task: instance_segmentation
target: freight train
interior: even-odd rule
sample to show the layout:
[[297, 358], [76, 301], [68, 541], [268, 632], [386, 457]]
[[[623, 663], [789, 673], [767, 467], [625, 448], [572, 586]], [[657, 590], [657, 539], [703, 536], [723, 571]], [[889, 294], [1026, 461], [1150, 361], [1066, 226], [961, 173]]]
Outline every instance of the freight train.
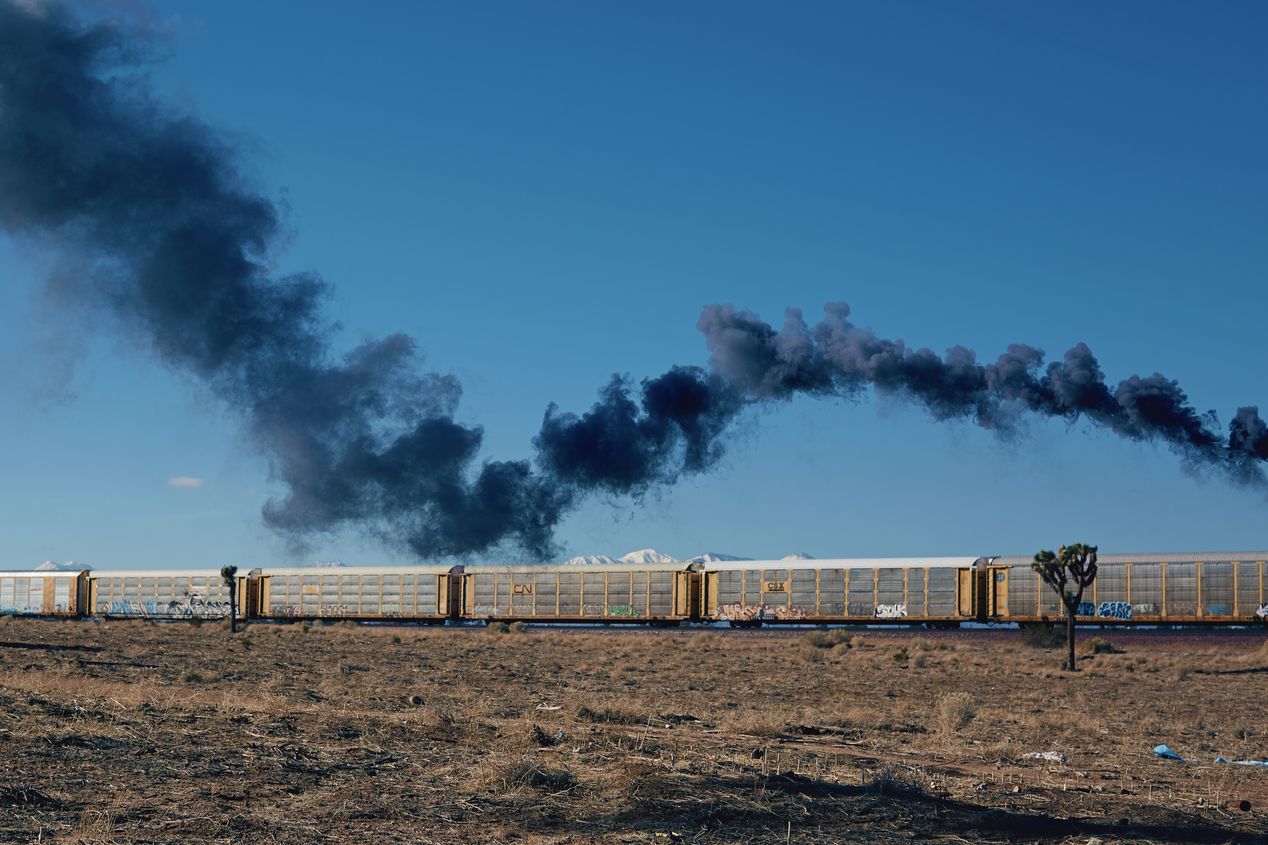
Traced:
[[[645, 624], [727, 623], [737, 627], [789, 624], [886, 624], [955, 627], [964, 622], [1041, 624], [1064, 618], [1059, 599], [1030, 568], [1031, 557], [952, 557], [709, 562], [705, 563], [315, 567], [252, 569], [234, 579], [235, 603], [217, 571], [68, 571], [0, 572], [0, 614], [79, 618], [215, 619], [229, 616], [231, 605], [241, 620], [322, 620], [407, 621], [425, 623], [519, 621], [554, 623]], [[1100, 555], [1098, 575], [1077, 611], [1081, 622], [1109, 625], [1268, 625], [1268, 551], [1231, 553]]]

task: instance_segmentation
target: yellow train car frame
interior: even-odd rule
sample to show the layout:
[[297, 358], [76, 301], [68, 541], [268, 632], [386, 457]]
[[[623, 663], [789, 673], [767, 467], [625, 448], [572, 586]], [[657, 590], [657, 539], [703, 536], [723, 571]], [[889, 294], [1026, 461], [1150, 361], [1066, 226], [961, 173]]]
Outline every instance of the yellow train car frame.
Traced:
[[974, 557], [942, 557], [934, 558], [893, 558], [709, 562], [703, 566], [703, 618], [729, 622], [736, 626], [787, 623], [814, 624], [846, 623], [863, 624], [915, 624], [952, 625], [977, 619], [980, 611], [980, 569], [985, 559]]
[[251, 618], [292, 621], [303, 620], [386, 620], [442, 622], [453, 615], [453, 567], [423, 565], [392, 567], [300, 567], [251, 570], [246, 598]]
[[83, 616], [89, 595], [87, 570], [57, 570], [51, 571], [36, 570], [32, 571], [0, 571], [0, 615], [68, 617]]
[[468, 620], [609, 623], [675, 623], [696, 618], [693, 583], [698, 577], [687, 564], [621, 564], [531, 566], [527, 565], [474, 565], [461, 568], [461, 617]]
[[[1098, 558], [1098, 575], [1085, 594], [1076, 619], [1081, 624], [1127, 625], [1136, 624], [1257, 624], [1268, 620], [1268, 552], [1131, 555], [1103, 555]], [[1030, 557], [1003, 557], [994, 559], [987, 568], [985, 618], [990, 621], [1028, 624], [1064, 620], [1064, 611], [1056, 595], [1030, 567]]]

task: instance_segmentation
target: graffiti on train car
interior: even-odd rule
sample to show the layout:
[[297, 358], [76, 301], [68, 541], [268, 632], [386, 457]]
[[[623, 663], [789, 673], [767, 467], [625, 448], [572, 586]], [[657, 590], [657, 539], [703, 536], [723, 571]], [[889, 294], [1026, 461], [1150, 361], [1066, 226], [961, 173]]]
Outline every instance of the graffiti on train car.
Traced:
[[1091, 602], [1081, 602], [1076, 609], [1076, 615], [1081, 616], [1094, 616], [1096, 612], [1096, 605]]
[[114, 600], [110, 602], [103, 602], [98, 605], [98, 612], [104, 615], [175, 618], [210, 618], [227, 616], [231, 610], [228, 601], [205, 600], [197, 594], [186, 594], [182, 599], [163, 603], [152, 599], [143, 601], [127, 600]]
[[751, 605], [738, 602], [719, 607], [719, 617], [725, 620], [746, 622], [751, 621], [774, 620], [781, 621], [806, 619], [810, 615], [806, 609], [800, 606], [770, 605], [763, 604]]
[[892, 619], [905, 618], [907, 615], [907, 605], [904, 603], [894, 603], [890, 604], [880, 604], [875, 607], [875, 618]]
[[1255, 616], [1260, 619], [1268, 619], [1268, 604], [1261, 604], [1255, 612]]
[[1145, 616], [1156, 615], [1160, 612], [1158, 605], [1151, 603], [1139, 603], [1132, 606], [1132, 612], [1134, 616]]
[[618, 604], [607, 606], [607, 615], [619, 617], [635, 617], [639, 615], [638, 611], [633, 604]]
[[1133, 615], [1132, 608], [1127, 602], [1119, 601], [1102, 601], [1097, 608], [1097, 616], [1108, 618], [1114, 618], [1122, 620], [1131, 620]]

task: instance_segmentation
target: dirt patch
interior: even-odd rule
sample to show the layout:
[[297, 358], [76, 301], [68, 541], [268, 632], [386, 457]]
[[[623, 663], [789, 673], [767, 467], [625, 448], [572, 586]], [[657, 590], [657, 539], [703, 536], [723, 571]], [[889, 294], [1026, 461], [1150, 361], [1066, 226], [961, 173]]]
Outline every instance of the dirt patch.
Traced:
[[[12, 621], [0, 652], [0, 746], [6, 765], [0, 784], [0, 841], [87, 843], [223, 843], [500, 842], [544, 843], [783, 842], [1261, 842], [1268, 831], [1268, 770], [1214, 763], [1214, 759], [1267, 756], [1268, 651], [1261, 638], [1112, 638], [1117, 648], [1085, 656], [1081, 673], [1060, 672], [1059, 655], [1027, 647], [1017, 636], [957, 638], [895, 632], [783, 637], [700, 631], [592, 633], [524, 629], [509, 637], [462, 629], [255, 625], [234, 637], [217, 625]], [[1164, 741], [1191, 762], [1159, 761], [1150, 750]], [[1027, 758], [1032, 752], [1060, 752], [1054, 760]]]

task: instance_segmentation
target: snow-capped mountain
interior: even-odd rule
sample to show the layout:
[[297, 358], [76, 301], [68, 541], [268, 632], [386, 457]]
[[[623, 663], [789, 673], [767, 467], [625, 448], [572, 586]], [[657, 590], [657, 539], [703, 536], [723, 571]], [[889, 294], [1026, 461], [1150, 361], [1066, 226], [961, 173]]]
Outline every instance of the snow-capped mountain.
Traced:
[[564, 565], [606, 565], [622, 563], [627, 564], [653, 564], [676, 563], [677, 559], [670, 555], [649, 548], [630, 552], [617, 558], [606, 555], [586, 555], [574, 557], [566, 561]]
[[752, 558], [726, 554], [710, 552], [706, 552], [686, 559], [682, 562], [690, 564], [700, 564], [712, 562], [739, 561], [752, 560]]
[[[675, 557], [650, 548], [630, 552], [617, 558], [606, 555], [584, 555], [574, 557], [564, 562], [565, 565], [653, 564], [681, 563], [686, 564], [704, 564], [714, 562], [741, 561], [755, 560], [750, 557], [712, 552], [706, 552], [680, 561]], [[784, 556], [781, 560], [789, 561], [800, 560], [814, 560], [813, 556], [800, 552]]]
[[644, 564], [657, 564], [672, 563], [679, 562], [673, 556], [659, 552], [651, 548], [634, 551], [626, 554], [619, 559], [621, 563]]
[[34, 568], [34, 571], [48, 572], [57, 571], [70, 571], [91, 570], [95, 568], [90, 565], [82, 564], [72, 561], [60, 564], [51, 560], [47, 560]]
[[617, 560], [607, 555], [586, 555], [574, 557], [564, 562], [564, 565], [608, 565], [617, 563]]

